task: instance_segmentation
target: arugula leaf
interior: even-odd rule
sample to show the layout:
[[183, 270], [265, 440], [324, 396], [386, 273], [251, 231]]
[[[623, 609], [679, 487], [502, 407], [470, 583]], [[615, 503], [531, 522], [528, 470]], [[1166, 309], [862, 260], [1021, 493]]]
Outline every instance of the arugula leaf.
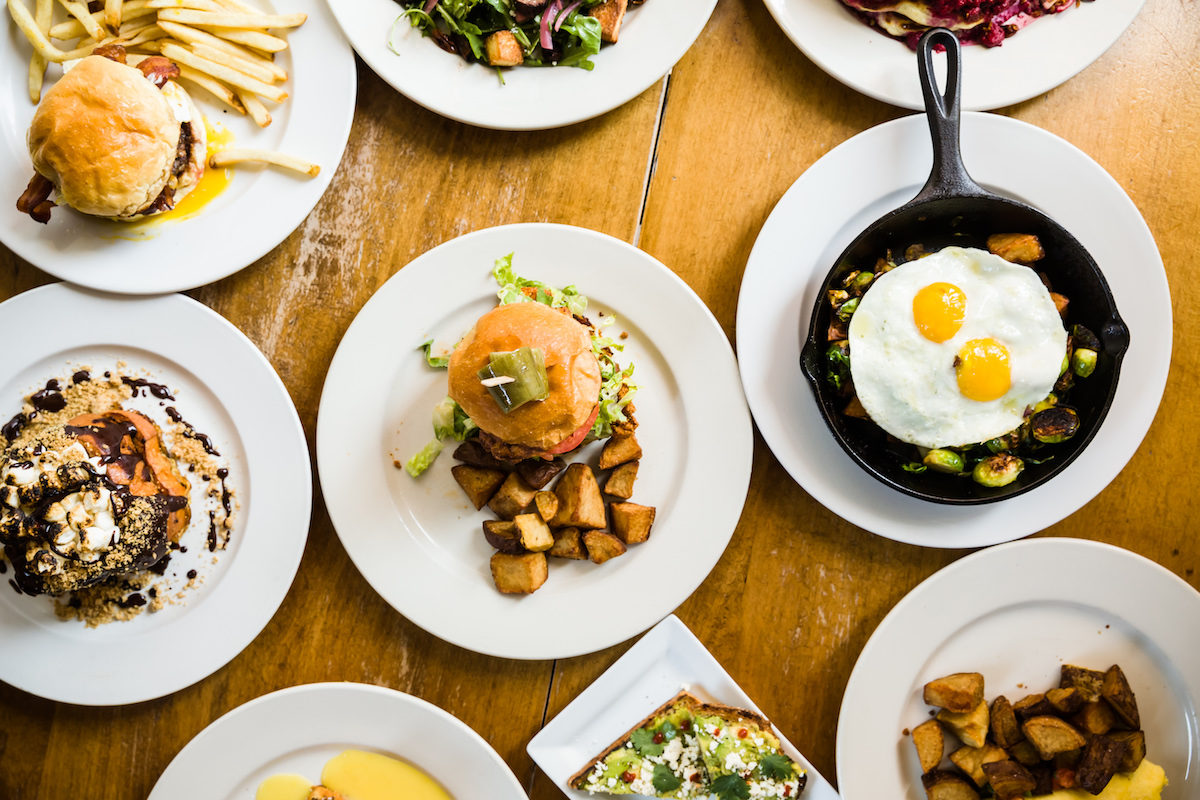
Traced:
[[730, 774], [718, 777], [711, 783], [711, 790], [722, 800], [749, 800], [749, 787], [745, 780], [736, 774]]
[[787, 780], [793, 777], [794, 769], [789, 758], [779, 753], [768, 753], [762, 757], [759, 763], [760, 772], [766, 778], [774, 780]]
[[682, 779], [676, 775], [664, 764], [659, 764], [654, 767], [651, 781], [655, 789], [661, 793], [665, 793], [673, 791], [682, 785]]
[[656, 756], [661, 755], [664, 749], [663, 745], [654, 743], [653, 740], [654, 734], [646, 728], [638, 728], [632, 733], [631, 738], [633, 746], [638, 753], [644, 756]]
[[576, 66], [590, 71], [595, 67], [590, 57], [599, 53], [601, 44], [601, 27], [599, 19], [575, 11], [560, 29], [567, 32], [572, 36], [572, 40], [564, 49], [564, 56], [557, 62], [559, 66]]
[[427, 363], [431, 368], [448, 368], [449, 356], [433, 356], [431, 352], [434, 340], [430, 339], [421, 344], [419, 349], [423, 349]]

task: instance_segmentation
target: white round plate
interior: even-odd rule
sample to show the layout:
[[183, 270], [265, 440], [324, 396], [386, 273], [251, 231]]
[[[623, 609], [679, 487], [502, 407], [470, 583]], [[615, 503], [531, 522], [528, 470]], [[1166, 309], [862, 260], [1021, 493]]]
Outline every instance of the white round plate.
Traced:
[[443, 50], [400, 17], [401, 7], [395, 0], [360, 0], [329, 3], [355, 50], [376, 74], [398, 91], [429, 110], [459, 122], [500, 130], [538, 130], [564, 126], [599, 116], [635, 98], [669, 71], [698, 37], [716, 4], [716, 0], [653, 0], [628, 10], [617, 43], [603, 45], [591, 71], [572, 67], [504, 69], [502, 84], [495, 68], [470, 63]]
[[800, 348], [814, 302], [830, 267], [848, 244], [874, 220], [911, 199], [926, 181], [932, 158], [927, 124], [923, 115], [898, 119], [861, 133], [826, 154], [798, 179], [775, 207], [761, 231], [750, 256], [739, 296], [737, 339], [743, 384], [761, 434], [786, 470], [816, 500], [851, 523], [888, 538], [919, 545], [949, 548], [984, 546], [1027, 536], [1072, 514], [1107, 486], [1135, 453], [1155, 414], [1166, 382], [1172, 339], [1170, 295], [1162, 262], [1148, 227], [1124, 191], [1102, 168], [1074, 146], [1041, 129], [1003, 116], [969, 113], [962, 118], [962, 153], [969, 171], [984, 187], [1041, 209], [1073, 234], [1090, 252], [1107, 279], [1131, 337], [1114, 400], [1103, 427], [1080, 456], [1052, 480], [1022, 495], [982, 506], [950, 507], [909, 497], [875, 480], [840, 450], [826, 426], [800, 367]]
[[[141, 299], [105, 295], [59, 283], [31, 290], [0, 304], [0, 317], [9, 331], [38, 331], [9, 352], [11, 372], [0, 380], [0, 407], [6, 420], [21, 409], [21, 399], [51, 378], [71, 375], [73, 364], [104, 370], [124, 361], [123, 374], [148, 371], [151, 379], [172, 388], [180, 415], [208, 436], [229, 465], [229, 483], [239, 504], [229, 545], [213, 563], [204, 563], [207, 520], [196, 515], [181, 540], [197, 563], [205, 582], [189, 591], [182, 603], [92, 629], [56, 618], [50, 598], [21, 596], [0, 584], [0, 680], [47, 699], [86, 705], [117, 705], [143, 701], [175, 692], [208, 676], [241, 652], [269, 622], [289, 588], [302, 556], [311, 510], [311, 474], [304, 434], [289, 394], [266, 359], [244, 335], [214, 311], [180, 294]], [[164, 411], [153, 401], [145, 411], [158, 420]], [[177, 553], [171, 560], [171, 572], [186, 561]]]
[[148, 800], [253, 800], [257, 786], [272, 774], [291, 773], [303, 775], [318, 784], [323, 764], [348, 748], [371, 751], [408, 761], [439, 782], [453, 796], [459, 798], [478, 797], [483, 786], [491, 800], [528, 800], [512, 772], [491, 746], [470, 727], [445, 711], [419, 698], [383, 687], [353, 683], [319, 683], [293, 687], [259, 697], [227, 713], [204, 729], [172, 760], [151, 791]]
[[[1098, 59], [1120, 36], [1139, 13], [1146, 0], [1099, 0], [1080, 4], [1061, 13], [1039, 18], [995, 49], [974, 45], [963, 47], [963, 110], [986, 110], [1011, 105], [1037, 96], [1063, 83]], [[916, 54], [902, 42], [892, 39], [863, 23], [837, 0], [765, 0], [766, 6], [789, 38], [819, 67], [848, 86], [878, 100], [914, 110], [924, 107], [918, 76]]]
[[1147, 743], [1147, 757], [1164, 767], [1170, 784], [1163, 796], [1169, 800], [1194, 797], [1200, 792], [1200, 728], [1196, 708], [1200, 697], [1200, 646], [1188, 622], [1200, 618], [1200, 594], [1174, 574], [1150, 560], [1114, 546], [1084, 540], [1048, 538], [1008, 544], [965, 557], [928, 578], [895, 606], [868, 640], [849, 678], [839, 717], [836, 746], [839, 789], [844, 800], [872, 800], [885, 797], [924, 800], [921, 771], [911, 739], [901, 733], [930, 718], [921, 693], [925, 682], [954, 672], [981, 672], [985, 679], [985, 699], [1002, 694], [1012, 700], [1057, 686], [1063, 662], [1102, 670], [1119, 663], [1134, 690]]
[[[15, 210], [15, 201], [34, 174], [26, 146], [26, 133], [35, 110], [25, 85], [31, 48], [8, 17], [0, 66], [3, 113], [0, 118], [0, 186], [8, 199], [0, 213], [0, 241], [23, 259], [54, 276], [87, 287], [125, 294], [155, 294], [185, 290], [217, 281], [255, 262], [291, 234], [304, 220], [326, 190], [341, 160], [353, 117], [357, 79], [353, 55], [322, 0], [280, 0], [272, 6], [279, 11], [308, 13], [308, 21], [289, 35], [289, 50], [279, 54], [278, 63], [290, 73], [286, 88], [291, 96], [281, 105], [268, 104], [274, 122], [264, 130], [234, 112], [225, 111], [199, 90], [191, 93], [209, 120], [233, 132], [235, 146], [277, 150], [320, 164], [321, 174], [311, 179], [277, 168], [237, 167], [230, 185], [192, 218], [128, 225], [86, 216], [66, 208], [54, 208], [49, 224], [43, 226]], [[53, 66], [47, 77], [59, 74]]]
[[[701, 583], [723, 553], [740, 516], [749, 482], [752, 452], [751, 425], [728, 340], [704, 304], [677, 276], [649, 255], [617, 239], [585, 229], [549, 224], [520, 224], [481, 230], [446, 243], [412, 261], [380, 288], [354, 319], [333, 359], [321, 399], [317, 432], [317, 463], [326, 504], [340, 539], [363, 576], [395, 609], [431, 633], [467, 649], [506, 658], [545, 659], [574, 656], [616, 644], [648, 628], [675, 609]], [[527, 597], [500, 595], [488, 569], [493, 550], [482, 537], [481, 521], [495, 518], [488, 509], [477, 513], [451, 476], [453, 439], [437, 462], [418, 480], [395, 468], [432, 438], [431, 412], [446, 393], [446, 372], [429, 368], [417, 347], [430, 336], [444, 352], [496, 303], [493, 261], [511, 253], [516, 274], [557, 286], [574, 285], [591, 300], [587, 314], [595, 322], [600, 312], [617, 316], [613, 330], [629, 332], [619, 362], [636, 364], [638, 439], [644, 453], [632, 501], [658, 508], [651, 539], [603, 565], [554, 558], [546, 584]], [[592, 443], [581, 458], [593, 463], [601, 443]]]

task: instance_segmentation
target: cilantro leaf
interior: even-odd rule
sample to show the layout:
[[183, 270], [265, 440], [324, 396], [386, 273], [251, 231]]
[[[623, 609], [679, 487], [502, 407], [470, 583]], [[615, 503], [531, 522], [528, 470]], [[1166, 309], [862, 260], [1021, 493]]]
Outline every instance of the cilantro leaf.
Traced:
[[665, 741], [669, 741], [676, 737], [677, 731], [675, 725], [668, 720], [663, 723], [659, 730], [659, 731], [663, 736]]
[[718, 777], [711, 783], [711, 790], [722, 800], [749, 800], [749, 787], [745, 780], [735, 773]]
[[434, 340], [430, 339], [420, 345], [419, 349], [423, 349], [428, 366], [435, 368], [448, 368], [449, 356], [433, 356], [431, 351]]
[[663, 793], [671, 792], [678, 788], [682, 783], [682, 779], [676, 775], [664, 764], [657, 764], [654, 769], [651, 781], [654, 787], [658, 792]]
[[759, 769], [764, 777], [774, 780], [787, 780], [793, 777], [794, 769], [789, 758], [779, 753], [768, 753], [762, 757], [759, 763]]
[[633, 746], [640, 755], [647, 756], [657, 756], [662, 754], [664, 745], [653, 743], [654, 734], [646, 728], [638, 728], [632, 733], [631, 738]]

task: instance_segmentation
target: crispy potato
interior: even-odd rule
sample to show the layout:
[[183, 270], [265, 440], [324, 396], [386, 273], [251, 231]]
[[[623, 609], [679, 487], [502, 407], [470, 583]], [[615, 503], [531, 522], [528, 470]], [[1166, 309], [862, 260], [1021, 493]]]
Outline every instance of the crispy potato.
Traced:
[[518, 514], [513, 521], [517, 530], [518, 537], [523, 547], [532, 552], [539, 552], [549, 550], [554, 542], [554, 537], [546, 523], [537, 513]]
[[590, 560], [597, 564], [601, 564], [610, 559], [624, 554], [627, 549], [624, 543], [618, 538], [607, 532], [600, 530], [588, 530], [581, 535]]
[[1037, 782], [1029, 770], [1014, 760], [1005, 760], [982, 764], [982, 768], [988, 782], [1000, 800], [1024, 797], [1027, 792], [1031, 792], [1037, 787]]
[[1083, 706], [1083, 698], [1079, 691], [1073, 687], [1057, 688], [1048, 690], [1045, 695], [1047, 702], [1058, 712], [1066, 715], [1073, 714]]
[[979, 800], [979, 793], [964, 778], [952, 772], [944, 770], [933, 770], [922, 775], [922, 781], [928, 800]]
[[496, 520], [486, 520], [482, 524], [485, 540], [498, 551], [509, 554], [519, 554], [526, 551], [521, 542], [515, 522]]
[[614, 43], [618, 41], [619, 33], [628, 4], [627, 0], [605, 0], [605, 2], [591, 8], [586, 13], [598, 19], [601, 26], [601, 38], [603, 42]]
[[1069, 298], [1057, 292], [1050, 292], [1051, 298], [1061, 316], [1064, 318], [1066, 317], [1066, 310], [1069, 303]]
[[1056, 754], [1052, 763], [1055, 768], [1073, 769], [1078, 762], [1083, 752], [1083, 748], [1078, 749]]
[[1027, 739], [1023, 739], [1007, 749], [1010, 755], [1016, 760], [1026, 766], [1033, 766], [1042, 762], [1042, 758], [1035, 748]]
[[584, 560], [588, 558], [588, 553], [584, 545], [581, 531], [577, 528], [569, 527], [554, 532], [554, 543], [547, 553], [549, 556], [577, 560]]
[[1125, 727], [1135, 731], [1140, 728], [1140, 716], [1134, 694], [1121, 668], [1117, 665], [1112, 665], [1105, 674], [1101, 689], [1101, 696], [1112, 708]]
[[991, 706], [990, 725], [993, 738], [998, 745], [1005, 748], [1011, 747], [1024, 739], [1011, 704], [1005, 696], [1001, 695], [996, 697]]
[[1038, 261], [1045, 257], [1045, 252], [1037, 236], [1032, 234], [1003, 233], [990, 235], [987, 240], [987, 250], [1009, 262], [1025, 265], [1029, 265]]
[[1004, 749], [986, 743], [983, 748], [976, 748], [965, 746], [951, 753], [950, 758], [951, 762], [965, 773], [981, 788], [987, 783], [987, 778], [983, 770], [983, 764], [1008, 760], [1010, 756]]
[[950, 729], [964, 744], [974, 747], [984, 747], [989, 725], [989, 710], [986, 702], [981, 700], [971, 711], [964, 713], [950, 711], [944, 708], [938, 712], [936, 718]]
[[538, 514], [544, 521], [548, 522], [553, 519], [558, 510], [559, 502], [556, 494], [550, 491], [538, 491], [534, 497], [534, 505]]
[[1109, 738], [1127, 743], [1129, 748], [1118, 767], [1118, 772], [1131, 772], [1136, 770], [1146, 755], [1145, 735], [1142, 730], [1136, 731], [1122, 731], [1109, 733]]
[[1080, 729], [1089, 734], [1100, 735], [1108, 733], [1116, 725], [1117, 717], [1110, 705], [1105, 700], [1096, 700], [1085, 704], [1070, 720]]
[[489, 65], [500, 67], [511, 67], [521, 65], [524, 59], [522, 47], [512, 32], [507, 30], [499, 30], [488, 36], [485, 43], [487, 61]]
[[470, 438], [457, 447], [452, 456], [458, 460], [473, 466], [492, 469], [503, 470], [505, 465], [486, 451], [476, 438]]
[[635, 483], [640, 462], [635, 460], [615, 467], [609, 476], [604, 487], [604, 492], [609, 495], [626, 500], [632, 498], [634, 483]]
[[1060, 673], [1060, 688], [1076, 688], [1085, 704], [1099, 699], [1104, 679], [1104, 673], [1099, 671], [1073, 665], [1063, 664]]
[[584, 529], [597, 529], [604, 528], [607, 522], [603, 499], [593, 471], [586, 465], [574, 463], [567, 468], [554, 490], [559, 502], [559, 507], [551, 523], [551, 527], [576, 527]]
[[539, 490], [544, 489], [548, 483], [566, 469], [566, 463], [560, 458], [556, 458], [551, 461], [547, 461], [543, 459], [528, 459], [518, 463], [516, 470], [526, 482], [532, 487]]
[[461, 464], [452, 467], [451, 472], [453, 477], [466, 494], [473, 504], [476, 510], [480, 510], [492, 497], [505, 479], [505, 473], [498, 470], [482, 468]]
[[1129, 742], [1098, 734], [1090, 739], [1076, 768], [1076, 781], [1079, 787], [1094, 795], [1099, 794], [1107, 785], [1119, 768], [1130, 747]]
[[610, 469], [630, 461], [639, 460], [642, 456], [642, 450], [633, 433], [623, 436], [614, 434], [605, 445], [602, 451], [598, 465], [600, 469]]
[[503, 519], [512, 520], [516, 515], [524, 512], [529, 507], [537, 491], [524, 482], [516, 472], [507, 475], [500, 488], [492, 497], [487, 506]]
[[611, 503], [612, 520], [614, 533], [625, 543], [630, 544], [642, 543], [648, 540], [656, 511], [655, 507], [645, 506], [629, 502]]
[[936, 720], [930, 719], [922, 723], [912, 730], [912, 738], [920, 764], [922, 773], [928, 772], [936, 767], [941, 762], [944, 748], [944, 737], [941, 726]]
[[1013, 710], [1017, 717], [1023, 720], [1035, 716], [1053, 715], [1055, 711], [1054, 707], [1047, 701], [1044, 693], [1035, 693], [1022, 698], [1013, 704]]
[[1083, 747], [1086, 743], [1082, 734], [1072, 726], [1057, 717], [1046, 715], [1030, 717], [1022, 724], [1022, 730], [1025, 736], [1034, 746], [1044, 760], [1052, 759], [1055, 755]]
[[503, 593], [512, 594], [530, 594], [542, 586], [548, 577], [548, 566], [545, 554], [540, 552], [515, 555], [498, 552], [492, 555], [490, 565], [493, 579], [498, 590]]
[[955, 712], [964, 713], [971, 711], [983, 700], [984, 688], [984, 679], [981, 673], [958, 673], [935, 679], [924, 685], [923, 698], [925, 703]]

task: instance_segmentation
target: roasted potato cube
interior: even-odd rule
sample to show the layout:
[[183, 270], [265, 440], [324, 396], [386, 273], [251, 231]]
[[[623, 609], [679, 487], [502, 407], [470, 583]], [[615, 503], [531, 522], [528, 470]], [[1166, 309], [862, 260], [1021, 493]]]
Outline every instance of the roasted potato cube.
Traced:
[[1083, 748], [1078, 749], [1056, 754], [1052, 763], [1055, 768], [1061, 768], [1074, 769], [1083, 753]]
[[636, 479], [640, 461], [631, 461], [620, 465], [614, 468], [604, 486], [604, 492], [609, 495], [627, 500], [632, 497], [634, 484]]
[[1045, 715], [1030, 718], [1023, 723], [1022, 730], [1025, 736], [1034, 746], [1044, 760], [1049, 760], [1057, 754], [1077, 749], [1084, 746], [1086, 742], [1082, 734], [1070, 725], [1057, 717]]
[[1145, 735], [1142, 730], [1136, 731], [1122, 731], [1109, 733], [1109, 738], [1127, 743], [1129, 748], [1118, 767], [1118, 772], [1131, 772], [1136, 770], [1146, 755]]
[[516, 470], [525, 482], [533, 488], [539, 490], [544, 489], [551, 480], [566, 469], [566, 464], [560, 457], [549, 461], [542, 459], [528, 459], [518, 463]]
[[979, 794], [969, 782], [960, 776], [952, 772], [944, 770], [933, 770], [922, 775], [921, 779], [928, 800], [979, 800]]
[[493, 457], [480, 443], [477, 438], [470, 438], [457, 447], [453, 454], [453, 458], [472, 466], [491, 469], [504, 470], [505, 465]]
[[656, 511], [655, 507], [645, 506], [629, 502], [611, 503], [613, 527], [615, 534], [626, 544], [642, 543], [648, 540]]
[[[1036, 782], [1036, 786], [1032, 792], [1034, 796], [1041, 796], [1049, 794], [1055, 791], [1054, 780], [1054, 776], [1057, 771], [1050, 765], [1046, 763], [1040, 763], [1029, 769]], [[1067, 770], [1063, 773], [1071, 771]]]
[[582, 536], [590, 560], [597, 564], [601, 564], [626, 552], [626, 546], [620, 539], [607, 532], [599, 530], [587, 530]]
[[557, 512], [559, 504], [557, 496], [552, 491], [538, 491], [534, 497], [534, 506], [539, 516], [548, 523], [552, 520]]
[[598, 465], [600, 469], [609, 469], [631, 461], [637, 460], [642, 457], [642, 449], [638, 443], [635, 435], [631, 433], [623, 436], [614, 434], [605, 445], [602, 451]]
[[982, 768], [988, 782], [997, 796], [1001, 800], [1023, 797], [1027, 792], [1031, 792], [1037, 787], [1037, 781], [1027, 768], [1013, 760], [1005, 760], [982, 764]]
[[504, 481], [506, 476], [504, 472], [499, 470], [477, 467], [464, 464], [460, 464], [452, 467], [451, 471], [454, 478], [472, 502], [476, 510], [480, 510], [491, 498]]
[[1128, 729], [1135, 730], [1140, 729], [1140, 716], [1134, 694], [1121, 668], [1117, 665], [1112, 665], [1105, 674], [1101, 689], [1101, 695]]
[[1011, 747], [1007, 748], [1010, 755], [1016, 760], [1026, 766], [1032, 766], [1042, 762], [1042, 758], [1035, 748], [1028, 740], [1023, 739]]
[[1050, 296], [1062, 318], [1066, 319], [1066, 310], [1070, 300], [1065, 296], [1056, 292], [1050, 292]]
[[998, 745], [1005, 748], [1011, 747], [1024, 739], [1011, 704], [1005, 696], [1001, 695], [996, 697], [991, 706], [990, 725], [993, 738]]
[[500, 488], [492, 497], [487, 506], [504, 520], [512, 520], [516, 515], [524, 512], [533, 500], [536, 491], [526, 483], [516, 472], [507, 475]]
[[554, 543], [548, 552], [549, 556], [578, 560], [588, 559], [588, 554], [583, 542], [582, 535], [579, 528], [571, 528], [564, 528], [554, 532]]
[[502, 553], [513, 554], [524, 553], [525, 549], [520, 540], [516, 525], [512, 521], [492, 520], [486, 520], [482, 524], [485, 539], [489, 544]]
[[1106, 701], [1098, 699], [1094, 701], [1085, 703], [1082, 707], [1072, 718], [1072, 722], [1080, 729], [1089, 734], [1101, 735], [1109, 732], [1116, 725], [1117, 717], [1111, 706]]
[[603, 42], [613, 43], [617, 42], [621, 25], [627, 9], [627, 0], [608, 0], [591, 8], [587, 13], [600, 21], [601, 29], [601, 38]]
[[549, 550], [554, 542], [554, 537], [544, 520], [535, 513], [518, 514], [513, 521], [516, 528], [520, 542], [525, 549], [534, 552]]
[[1088, 743], [1076, 767], [1076, 782], [1079, 787], [1094, 795], [1099, 794], [1108, 784], [1126, 756], [1130, 747], [1129, 742], [1102, 735], [1096, 735]]
[[923, 699], [925, 703], [955, 712], [963, 713], [970, 712], [983, 700], [984, 679], [981, 673], [958, 673], [935, 679], [925, 684], [923, 692]]
[[1083, 704], [1083, 698], [1079, 691], [1073, 687], [1051, 689], [1044, 694], [1048, 703], [1059, 713], [1067, 715], [1075, 713]]
[[936, 718], [950, 729], [965, 744], [972, 747], [984, 747], [989, 725], [989, 710], [986, 702], [981, 700], [971, 711], [965, 713], [953, 712], [944, 708], [938, 712]]
[[928, 772], [938, 766], [942, 759], [944, 748], [944, 738], [941, 726], [936, 720], [930, 719], [920, 724], [912, 730], [912, 738], [918, 757], [922, 773]]
[[981, 748], [976, 748], [964, 746], [951, 753], [950, 760], [973, 780], [977, 786], [982, 787], [988, 782], [982, 767], [986, 763], [990, 763], [1009, 759], [1009, 754], [1001, 748], [988, 744]]
[[1104, 673], [1099, 671], [1073, 665], [1063, 664], [1061, 668], [1060, 688], [1076, 688], [1085, 704], [1099, 699], [1104, 679]]
[[544, 553], [528, 553], [516, 555], [497, 552], [491, 558], [490, 566], [493, 579], [498, 590], [503, 593], [512, 594], [530, 594], [542, 586], [548, 577], [548, 564]]
[[1045, 252], [1037, 236], [1032, 234], [1003, 233], [990, 235], [987, 240], [987, 247], [989, 251], [1007, 261], [1019, 264], [1030, 265], [1044, 258]]
[[1044, 693], [1035, 693], [1022, 698], [1012, 705], [1015, 715], [1022, 720], [1035, 716], [1053, 715], [1055, 711], [1054, 707], [1047, 701]]
[[512, 32], [507, 30], [499, 30], [488, 36], [485, 43], [487, 60], [491, 66], [506, 67], [518, 66], [523, 63], [524, 58], [521, 46]]
[[584, 529], [603, 529], [607, 523], [603, 499], [593, 471], [586, 465], [574, 463], [567, 468], [554, 490], [559, 502], [559, 507], [551, 522], [551, 527], [576, 527]]

